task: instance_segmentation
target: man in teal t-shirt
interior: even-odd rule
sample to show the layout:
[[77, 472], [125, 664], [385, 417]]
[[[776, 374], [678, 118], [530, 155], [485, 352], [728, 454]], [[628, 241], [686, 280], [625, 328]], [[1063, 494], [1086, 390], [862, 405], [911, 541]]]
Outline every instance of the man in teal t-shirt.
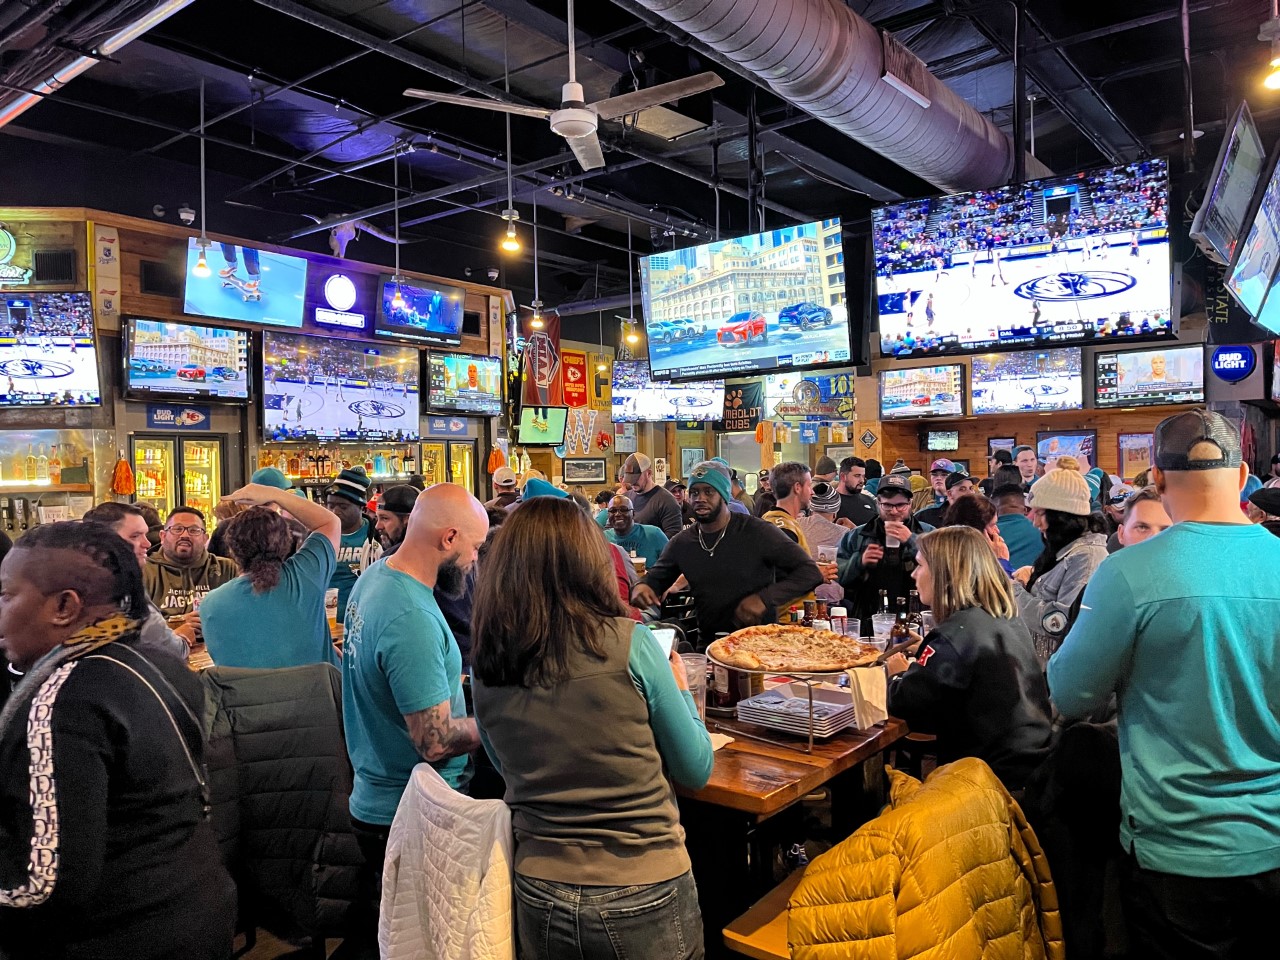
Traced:
[[338, 622], [344, 622], [350, 594], [358, 578], [382, 554], [382, 546], [376, 534], [375, 524], [364, 514], [371, 483], [361, 467], [352, 467], [343, 470], [325, 492], [325, 506], [338, 517], [341, 523], [341, 535], [337, 556], [337, 565], [328, 587], [338, 589]]
[[634, 506], [628, 497], [620, 495], [609, 500], [607, 512], [608, 523], [605, 530], [606, 538], [621, 547], [627, 553], [643, 559], [647, 566], [654, 565], [669, 539], [659, 527], [634, 522]]
[[475, 721], [465, 715], [461, 655], [433, 594], [460, 595], [489, 528], [484, 506], [460, 486], [440, 483], [419, 496], [409, 520], [406, 536], [395, 555], [373, 565], [359, 579], [348, 603], [342, 670], [343, 716], [346, 742], [355, 775], [349, 808], [356, 836], [370, 870], [380, 878], [389, 828], [414, 766], [425, 760], [455, 789], [465, 789], [471, 775], [470, 753], [480, 745]]
[[1084, 591], [1079, 618], [1048, 666], [1048, 679], [1055, 706], [1068, 718], [1087, 716], [1116, 693], [1122, 777], [1120, 839], [1128, 858], [1123, 878], [1129, 938], [1148, 957], [1253, 956], [1245, 945], [1271, 943], [1274, 909], [1280, 906], [1280, 592], [1280, 539], [1246, 520], [1237, 506], [1247, 475], [1236, 430], [1222, 415], [1196, 410], [1165, 419], [1156, 429], [1152, 477], [1174, 526], [1110, 556], [1097, 569]]

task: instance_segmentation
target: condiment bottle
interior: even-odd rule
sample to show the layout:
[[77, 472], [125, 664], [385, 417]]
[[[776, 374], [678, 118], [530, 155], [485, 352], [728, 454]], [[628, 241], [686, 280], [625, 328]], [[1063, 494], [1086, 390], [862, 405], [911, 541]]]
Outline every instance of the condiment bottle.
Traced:
[[847, 608], [840, 606], [835, 606], [830, 609], [831, 625], [831, 630], [836, 633], [844, 635], [848, 633], [848, 627]]

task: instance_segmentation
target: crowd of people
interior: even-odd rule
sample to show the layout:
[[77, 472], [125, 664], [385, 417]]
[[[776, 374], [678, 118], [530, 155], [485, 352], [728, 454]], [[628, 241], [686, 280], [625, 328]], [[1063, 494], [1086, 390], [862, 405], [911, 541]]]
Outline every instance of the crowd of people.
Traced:
[[[673, 784], [698, 790], [710, 777], [714, 754], [677, 651], [667, 655], [648, 626], [682, 597], [693, 607], [687, 638], [701, 648], [723, 632], [786, 618], [795, 605], [815, 596], [844, 604], [852, 632], [869, 635], [874, 615], [914, 594], [933, 623], [887, 660], [889, 713], [934, 736], [938, 761], [982, 758], [1028, 812], [1054, 871], [1073, 956], [1101, 956], [1099, 922], [1087, 906], [1102, 855], [1121, 868], [1125, 920], [1141, 957], [1261, 956], [1270, 907], [1280, 899], [1280, 702], [1277, 698], [1280, 455], [1266, 486], [1248, 474], [1235, 428], [1218, 414], [1192, 410], [1158, 426], [1149, 474], [1130, 486], [1066, 455], [1046, 464], [1031, 447], [993, 452], [982, 480], [937, 459], [923, 478], [902, 461], [785, 462], [761, 474], [754, 499], [721, 458], [696, 464], [681, 484], [659, 484], [647, 455], [628, 456], [615, 487], [594, 503], [535, 474], [496, 470], [493, 499], [484, 504], [457, 485], [386, 487], [371, 505], [371, 482], [359, 469], [343, 470], [318, 504], [297, 495], [284, 475], [267, 467], [219, 503], [216, 536], [202, 512], [180, 505], [155, 529], [138, 506], [108, 501], [76, 521], [42, 525], [18, 540], [0, 565], [0, 644], [14, 681], [0, 711], [0, 955], [90, 957], [227, 957], [237, 900], [209, 827], [200, 688], [185, 658], [201, 642], [217, 666], [265, 670], [327, 663], [340, 672], [342, 725], [352, 773], [349, 822], [363, 857], [367, 901], [375, 903], [397, 809], [416, 766], [425, 761], [452, 791], [505, 797], [515, 833], [515, 932], [520, 957], [701, 957], [703, 928]], [[1116, 755], [1117, 783], [1100, 782], [1105, 756], [1081, 760], [1062, 746], [1084, 728]], [[375, 951], [376, 909], [353, 919], [348, 956]], [[1110, 839], [1080, 835], [1079, 796], [1106, 826]]]

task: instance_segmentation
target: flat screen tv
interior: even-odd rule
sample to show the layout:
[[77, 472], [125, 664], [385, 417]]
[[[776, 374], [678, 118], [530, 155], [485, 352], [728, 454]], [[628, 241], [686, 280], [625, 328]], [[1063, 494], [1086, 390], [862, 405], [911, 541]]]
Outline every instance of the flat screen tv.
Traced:
[[0, 290], [0, 407], [57, 406], [96, 406], [101, 404], [101, 390], [96, 349], [92, 301], [89, 293], [21, 293]]
[[1277, 267], [1280, 262], [1280, 170], [1273, 155], [1269, 162], [1262, 187], [1256, 191], [1246, 220], [1247, 232], [1236, 248], [1235, 255], [1229, 266], [1224, 284], [1227, 290], [1253, 318], [1259, 316], [1277, 273]]
[[1080, 348], [1061, 348], [1052, 350], [1033, 350], [1001, 354], [987, 354], [974, 356], [971, 361], [971, 413], [976, 414], [1037, 412], [1080, 409], [1083, 405], [1082, 370], [1082, 352]]
[[525, 405], [521, 410], [517, 438], [519, 444], [531, 446], [557, 446], [564, 443], [567, 420], [567, 408]]
[[125, 319], [124, 340], [125, 393], [129, 398], [138, 400], [163, 399], [214, 401], [247, 401], [250, 396], [249, 350], [250, 335], [247, 331], [133, 317]]
[[414, 441], [420, 439], [419, 351], [412, 347], [343, 339], [315, 337], [267, 331], [263, 335], [262, 367], [263, 387], [263, 428], [266, 441]]
[[724, 380], [675, 384], [665, 381], [650, 380], [649, 364], [644, 361], [617, 361], [613, 364], [612, 385], [612, 421], [617, 422], [717, 421], [722, 418], [724, 401]]
[[449, 412], [496, 416], [502, 412], [502, 389], [503, 379], [501, 358], [463, 354], [431, 352], [428, 357], [428, 407], [433, 412]]
[[1191, 346], [1156, 348], [1118, 352], [1100, 352], [1095, 355], [1096, 407], [1104, 408], [1204, 402], [1203, 346]]
[[188, 314], [276, 327], [299, 328], [303, 324], [307, 269], [307, 259], [238, 244], [214, 243], [206, 250], [207, 276], [198, 276], [195, 271], [200, 249], [194, 236], [188, 243], [183, 312]]
[[851, 360], [851, 324], [845, 300], [845, 280], [840, 220], [832, 219], [651, 255], [640, 260], [641, 288], [649, 365], [653, 379], [672, 381], [703, 380], [779, 370], [849, 364]]
[[963, 390], [964, 369], [962, 364], [943, 365], [883, 370], [879, 374], [880, 420], [903, 419], [921, 417], [958, 417], [964, 415]]
[[928, 430], [925, 436], [925, 450], [944, 452], [955, 451], [959, 449], [959, 432], [954, 430], [944, 431]]
[[1086, 472], [1097, 464], [1097, 432], [1093, 430], [1063, 430], [1059, 431], [1039, 431], [1036, 435], [1036, 449], [1038, 458], [1045, 466], [1046, 470], [1054, 468], [1058, 457], [1070, 455], [1080, 461], [1081, 472]]
[[1191, 223], [1190, 235], [1207, 257], [1223, 265], [1230, 264], [1245, 227], [1246, 218], [1266, 161], [1266, 152], [1246, 102], [1242, 101], [1221, 144], [1215, 164], [1207, 180], [1204, 200]]
[[[464, 317], [464, 291], [460, 288], [441, 285], [428, 285], [418, 281], [397, 283], [388, 277], [381, 283], [378, 312], [375, 318], [374, 331], [376, 336], [433, 345], [456, 346], [461, 345], [461, 333]], [[394, 301], [398, 286], [403, 306], [397, 306]]]
[[1072, 176], [883, 207], [873, 211], [872, 227], [876, 269], [875, 288], [882, 356], [926, 356], [1028, 346], [1053, 346], [1120, 339], [1156, 339], [1173, 336], [1170, 247], [1168, 233], [1169, 174], [1165, 159], [1153, 158], [1122, 166], [1085, 171]]

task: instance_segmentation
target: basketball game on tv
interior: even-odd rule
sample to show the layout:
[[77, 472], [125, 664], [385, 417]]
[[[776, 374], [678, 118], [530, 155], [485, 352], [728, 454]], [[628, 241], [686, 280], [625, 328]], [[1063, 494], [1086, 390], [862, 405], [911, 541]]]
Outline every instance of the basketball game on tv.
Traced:
[[892, 205], [872, 211], [881, 354], [886, 357], [957, 353], [1012, 346], [1053, 345], [1123, 339], [1172, 337], [1167, 161], [1156, 157], [1126, 165], [1010, 187]]
[[263, 339], [264, 438], [269, 441], [411, 441], [419, 439], [419, 353], [415, 348], [266, 332]]
[[92, 303], [88, 293], [49, 293], [19, 294], [7, 292], [0, 294], [0, 406], [97, 405], [101, 403], [100, 384], [95, 347]]
[[1083, 406], [1082, 353], [1081, 348], [1063, 348], [1055, 350], [1037, 350], [975, 356], [971, 362], [972, 414], [1034, 412], [1079, 409]]

